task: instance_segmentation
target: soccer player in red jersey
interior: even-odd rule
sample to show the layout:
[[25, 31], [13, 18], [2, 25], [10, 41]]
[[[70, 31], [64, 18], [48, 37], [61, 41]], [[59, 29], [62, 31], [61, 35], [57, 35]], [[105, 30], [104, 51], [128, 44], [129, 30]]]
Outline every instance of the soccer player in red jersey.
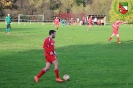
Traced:
[[59, 24], [60, 22], [57, 16], [54, 21], [55, 27], [58, 31]]
[[44, 55], [46, 60], [46, 64], [45, 68], [42, 69], [39, 74], [34, 77], [35, 82], [38, 82], [40, 77], [47, 72], [50, 68], [53, 63], [54, 65], [54, 70], [56, 77], [56, 81], [59, 82], [64, 82], [62, 81], [64, 80], [60, 79], [58, 66], [58, 62], [56, 58], [57, 58], [57, 55], [54, 49], [54, 45], [55, 43], [53, 39], [54, 37], [55, 39], [56, 31], [54, 30], [50, 30], [49, 33], [49, 37], [46, 38], [43, 44], [44, 51]]
[[112, 26], [113, 30], [113, 33], [108, 40], [108, 42], [110, 42], [112, 38], [113, 38], [116, 34], [117, 38], [119, 45], [121, 43], [120, 40], [118, 31], [120, 23], [121, 24], [127, 23], [125, 22], [120, 22], [118, 18], [116, 21], [117, 22], [114, 22]]
[[74, 21], [72, 17], [70, 20], [70, 25], [73, 26]]
[[92, 26], [92, 16], [90, 16], [88, 20], [88, 25], [89, 23], [88, 28], [89, 31]]
[[84, 15], [82, 18], [83, 26], [85, 24], [85, 20], [86, 20]]

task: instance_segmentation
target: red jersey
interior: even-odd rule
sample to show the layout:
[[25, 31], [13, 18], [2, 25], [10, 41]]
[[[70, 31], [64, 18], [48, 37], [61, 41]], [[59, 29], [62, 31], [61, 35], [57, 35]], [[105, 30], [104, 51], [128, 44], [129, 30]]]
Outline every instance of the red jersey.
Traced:
[[72, 19], [70, 19], [70, 23], [73, 24], [74, 22], [74, 20]]
[[88, 23], [92, 23], [92, 17], [89, 17], [88, 22]]
[[117, 21], [111, 26], [114, 28], [118, 30], [120, 24], [123, 24], [125, 22], [121, 22]]
[[113, 28], [113, 32], [114, 34], [118, 34], [118, 29], [120, 24], [121, 24], [125, 23], [123, 22], [116, 21], [112, 26]]
[[54, 42], [55, 44], [54, 40], [49, 37], [47, 38], [46, 38], [43, 44], [44, 51], [45, 53], [44, 52], [45, 56], [45, 57], [50, 55], [50, 52], [53, 52], [54, 55]]
[[55, 26], [56, 25], [59, 25], [59, 19], [57, 17], [54, 21]]
[[82, 17], [82, 21], [85, 22], [85, 17]]

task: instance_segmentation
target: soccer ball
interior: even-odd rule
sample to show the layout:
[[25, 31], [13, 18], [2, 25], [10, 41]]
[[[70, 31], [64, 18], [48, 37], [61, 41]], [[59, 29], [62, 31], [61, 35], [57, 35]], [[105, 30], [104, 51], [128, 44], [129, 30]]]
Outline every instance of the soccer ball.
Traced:
[[70, 80], [70, 76], [67, 74], [66, 73], [63, 77], [64, 80], [66, 81]]

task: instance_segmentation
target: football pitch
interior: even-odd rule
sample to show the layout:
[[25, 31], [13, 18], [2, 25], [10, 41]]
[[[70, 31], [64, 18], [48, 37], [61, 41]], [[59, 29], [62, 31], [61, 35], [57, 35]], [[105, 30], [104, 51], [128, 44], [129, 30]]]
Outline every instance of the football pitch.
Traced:
[[112, 33], [111, 25], [103, 26], [93, 26], [90, 31], [87, 31], [87, 26], [63, 26], [65, 27], [60, 26], [56, 32], [55, 45], [55, 50], [59, 56], [58, 59], [59, 63], [60, 77], [62, 78], [64, 74], [70, 74], [70, 80], [62, 83], [58, 83], [55, 81], [54, 66], [53, 64], [51, 68], [45, 75], [43, 75], [40, 79], [38, 83], [35, 83], [33, 77], [39, 73], [45, 65], [44, 52], [42, 47], [44, 39], [48, 36], [49, 29], [54, 29], [54, 24], [45, 24], [43, 25], [39, 23], [35, 23], [29, 24], [30, 23], [22, 24], [12, 23], [11, 33], [10, 35], [5, 33], [5, 27], [6, 27], [5, 23], [0, 23], [0, 88], [133, 88], [133, 26], [129, 25], [121, 25], [119, 29], [120, 39], [122, 43], [118, 45], [116, 37], [113, 38], [110, 43], [107, 42]]

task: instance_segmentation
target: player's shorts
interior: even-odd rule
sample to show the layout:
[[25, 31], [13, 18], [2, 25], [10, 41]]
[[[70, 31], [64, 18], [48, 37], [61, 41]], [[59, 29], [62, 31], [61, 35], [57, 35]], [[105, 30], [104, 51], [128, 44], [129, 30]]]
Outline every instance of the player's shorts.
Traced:
[[112, 26], [114, 31], [112, 32], [116, 35], [117, 34], [119, 34], [118, 31], [118, 27], [116, 27]]
[[118, 31], [114, 31], [112, 32], [116, 35], [119, 34]]
[[55, 23], [56, 26], [60, 25], [58, 24], [60, 23]]
[[46, 62], [50, 62], [51, 64], [55, 59], [56, 61], [56, 57], [54, 55], [50, 55], [46, 57], [44, 58], [46, 58]]
[[11, 28], [11, 25], [9, 24], [7, 24], [7, 28]]
[[89, 23], [89, 26], [92, 26], [92, 23]]
[[71, 26], [74, 22], [70, 22]]

